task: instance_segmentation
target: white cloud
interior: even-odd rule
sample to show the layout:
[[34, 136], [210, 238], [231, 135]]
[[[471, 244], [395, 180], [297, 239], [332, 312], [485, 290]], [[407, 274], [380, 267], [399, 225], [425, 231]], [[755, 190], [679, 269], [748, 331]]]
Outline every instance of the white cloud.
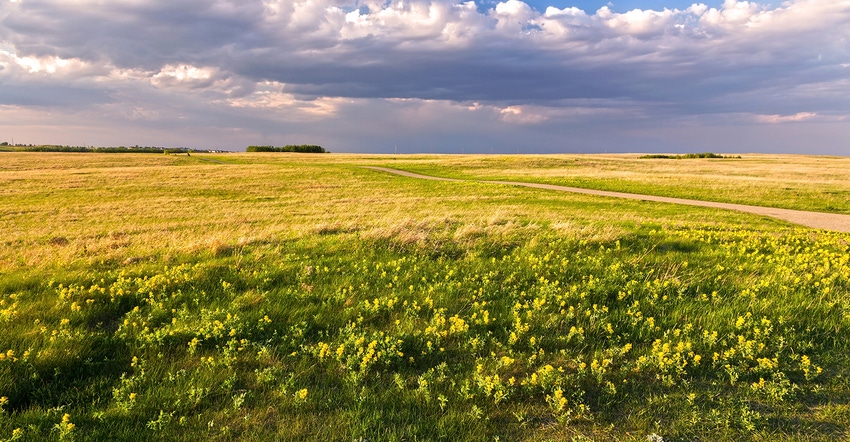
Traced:
[[711, 8], [701, 15], [701, 23], [706, 25], [731, 27], [745, 24], [755, 17], [757, 19], [759, 12], [759, 5], [755, 2], [730, 0], [726, 0], [721, 8]]
[[538, 16], [538, 13], [525, 3], [519, 0], [506, 0], [508, 1], [498, 3], [495, 8], [491, 11], [492, 15], [496, 20], [495, 28], [499, 31], [511, 33], [521, 32], [530, 21]]
[[39, 77], [58, 77], [64, 80], [82, 77], [104, 73], [108, 68], [77, 58], [63, 58], [55, 56], [20, 56], [8, 51], [0, 51], [0, 65], [7, 75]]
[[216, 67], [198, 67], [185, 64], [181, 65], [173, 65], [169, 64], [164, 66], [156, 73], [150, 76], [150, 84], [159, 89], [167, 89], [209, 93], [214, 95], [219, 94], [234, 97], [239, 97], [250, 93], [255, 89], [255, 84], [243, 78], [239, 78]]
[[[749, 123], [811, 123], [840, 113], [850, 96], [845, 77], [850, 53], [850, 0], [792, 0], [773, 7], [759, 2], [727, 0], [715, 8], [698, 2], [685, 9], [636, 9], [618, 14], [606, 6], [591, 14], [570, 5], [539, 12], [520, 0], [505, 0], [484, 11], [473, 3], [453, 0], [193, 0], [41, 1], [0, 2], [0, 104], [51, 106], [106, 105], [149, 96], [144, 106], [123, 105], [117, 114], [136, 121], [165, 121], [174, 116], [155, 112], [157, 105], [204, 109], [226, 122], [228, 112], [245, 118], [268, 115], [267, 121], [318, 121], [368, 113], [393, 99], [390, 108], [423, 121], [445, 121], [432, 111], [439, 108], [460, 119], [473, 118], [479, 126], [509, 122], [511, 127], [538, 127], [557, 132], [559, 123], [594, 122], [624, 125], [705, 115], [749, 115]], [[377, 113], [374, 124], [391, 116]], [[182, 118], [196, 118], [187, 110]]]
[[547, 120], [547, 117], [542, 113], [533, 112], [522, 106], [508, 106], [499, 111], [502, 120], [507, 122], [519, 124], [533, 124], [540, 123]]
[[[487, 17], [479, 13], [473, 2], [455, 3], [437, 0], [433, 1], [410, 0], [389, 2], [384, 8], [378, 4], [372, 4], [365, 13], [359, 9], [355, 9], [345, 14], [345, 20], [341, 27], [339, 34], [343, 42], [363, 38], [380, 38], [392, 46], [401, 46], [407, 48], [416, 47], [438, 49], [447, 45], [456, 45], [468, 42], [470, 38], [484, 31], [490, 23]], [[332, 14], [339, 14], [342, 10], [338, 8], [331, 8]]]
[[301, 120], [314, 120], [336, 114], [341, 104], [353, 101], [349, 99], [330, 97], [323, 97], [312, 100], [300, 100], [292, 94], [285, 92], [285, 85], [277, 82], [265, 82], [257, 87], [257, 89], [250, 94], [241, 97], [226, 99], [225, 103], [229, 106], [240, 108], [255, 109], [273, 113], [278, 117], [292, 121]]
[[625, 13], [619, 14], [609, 14], [604, 21], [607, 26], [619, 33], [645, 38], [660, 35], [668, 31], [668, 27], [672, 25], [679, 14], [677, 12], [667, 9], [660, 11], [635, 9]]
[[760, 123], [775, 124], [800, 122], [813, 119], [818, 116], [817, 113], [809, 112], [801, 112], [791, 115], [756, 115], [755, 120]]
[[218, 69], [206, 67], [198, 67], [187, 65], [166, 65], [156, 74], [152, 76], [151, 83], [155, 86], [163, 88], [168, 87], [185, 87], [190, 89], [210, 86], [219, 75]]

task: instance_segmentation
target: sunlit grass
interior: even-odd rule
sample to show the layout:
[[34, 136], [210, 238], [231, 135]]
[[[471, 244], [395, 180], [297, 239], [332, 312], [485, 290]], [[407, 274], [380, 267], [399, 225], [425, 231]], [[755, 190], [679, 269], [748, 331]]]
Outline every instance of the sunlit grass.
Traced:
[[[0, 167], [0, 269], [0, 440], [561, 440], [646, 440], [652, 433], [668, 440], [834, 440], [846, 437], [850, 422], [847, 331], [850, 324], [850, 236], [794, 227], [778, 221], [731, 212], [472, 183], [434, 182], [398, 177], [361, 168], [362, 164], [427, 163], [429, 171], [446, 170], [458, 157], [299, 156], [266, 154], [209, 156], [9, 154]], [[523, 159], [467, 157], [464, 162], [486, 161], [495, 170]]]
[[745, 155], [740, 158], [708, 159], [654, 159], [642, 158], [638, 155], [556, 155], [500, 156], [468, 155], [470, 156], [401, 158], [388, 166], [410, 171], [439, 176], [469, 179], [537, 182], [603, 190], [795, 209], [840, 213], [850, 213], [850, 157], [821, 157], [794, 155]]

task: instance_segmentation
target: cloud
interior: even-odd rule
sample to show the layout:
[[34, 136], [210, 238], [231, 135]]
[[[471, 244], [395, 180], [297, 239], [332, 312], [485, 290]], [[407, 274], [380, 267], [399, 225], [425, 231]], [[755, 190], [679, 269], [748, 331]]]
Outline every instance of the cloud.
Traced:
[[[520, 0], [505, 0], [487, 8], [472, 2], [445, 0], [133, 0], [99, 1], [24, 0], [0, 2], [0, 103], [27, 106], [111, 106], [123, 109], [115, 114], [129, 121], [164, 121], [178, 113], [186, 124], [201, 125], [200, 118], [253, 127], [252, 119], [274, 124], [343, 119], [365, 113], [389, 120], [380, 110], [434, 109], [443, 101], [453, 116], [495, 134], [491, 125], [504, 123], [555, 132], [580, 120], [587, 128], [604, 125], [626, 128], [652, 123], [660, 127], [722, 115], [753, 115], [753, 123], [809, 122], [828, 117], [838, 122], [850, 96], [846, 68], [850, 63], [850, 0], [793, 0], [774, 7], [752, 1], [727, 0], [715, 8], [698, 3], [684, 9], [636, 9], [618, 14], [606, 6], [591, 14], [575, 7], [535, 9]], [[428, 111], [424, 116], [433, 128], [445, 121]]]
[[39, 80], [49, 77], [62, 81], [72, 81], [82, 79], [87, 77], [101, 75], [109, 71], [109, 68], [77, 58], [65, 58], [49, 55], [39, 56], [35, 55], [19, 56], [11, 52], [0, 50], [0, 68], [5, 76], [31, 80]]
[[501, 117], [504, 121], [519, 124], [531, 124], [543, 122], [547, 119], [546, 115], [541, 113], [530, 112], [522, 106], [509, 106], [499, 110]]
[[311, 100], [299, 99], [292, 94], [285, 92], [286, 85], [275, 82], [265, 82], [257, 87], [257, 89], [250, 94], [226, 100], [226, 105], [238, 108], [257, 109], [269, 113], [277, 114], [282, 119], [287, 119], [291, 121], [300, 120], [312, 120], [337, 114], [338, 109], [342, 104], [351, 103], [352, 99], [329, 97], [322, 97]]
[[800, 122], [812, 119], [818, 116], [816, 113], [810, 112], [800, 112], [793, 115], [756, 115], [755, 117], [756, 121], [763, 123], [774, 124], [787, 123]]
[[158, 87], [186, 87], [191, 89], [211, 86], [215, 81], [215, 77], [219, 76], [218, 70], [214, 68], [200, 68], [188, 65], [182, 65], [178, 66], [172, 65], [166, 65], [161, 69], [159, 73], [152, 75], [151, 82]]
[[248, 80], [236, 77], [216, 67], [198, 67], [186, 64], [180, 65], [173, 65], [169, 64], [164, 66], [156, 73], [150, 77], [150, 83], [157, 88], [162, 89], [193, 91], [201, 90], [210, 94], [221, 94], [233, 97], [239, 97], [252, 93], [256, 85]]

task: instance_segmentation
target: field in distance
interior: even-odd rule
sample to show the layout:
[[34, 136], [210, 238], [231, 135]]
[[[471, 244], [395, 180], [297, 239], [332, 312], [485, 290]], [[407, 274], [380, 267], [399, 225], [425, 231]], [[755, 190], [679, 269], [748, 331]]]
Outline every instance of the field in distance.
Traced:
[[417, 173], [462, 179], [520, 181], [561, 185], [602, 190], [721, 202], [836, 213], [850, 213], [850, 157], [835, 157], [792, 155], [748, 155], [711, 159], [690, 158], [678, 159], [648, 158], [648, 156], [611, 154], [607, 155], [522, 155], [500, 156], [477, 155], [442, 157], [397, 157], [398, 168]]
[[524, 181], [850, 214], [847, 158], [745, 155], [742, 159], [641, 159], [634, 155], [485, 156], [428, 156], [308, 155], [269, 153], [210, 155], [1, 153], [0, 160], [0, 434], [0, 440], [524, 440], [819, 440], [846, 439], [850, 425], [850, 235], [802, 228], [768, 218], [727, 211], [468, 182], [425, 181], [362, 168], [370, 164], [447, 177]]

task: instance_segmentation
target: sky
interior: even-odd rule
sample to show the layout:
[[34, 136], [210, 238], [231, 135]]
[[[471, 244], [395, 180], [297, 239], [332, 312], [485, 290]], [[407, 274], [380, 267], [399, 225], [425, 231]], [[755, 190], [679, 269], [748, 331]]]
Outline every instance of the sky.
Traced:
[[637, 152], [791, 153], [850, 156], [850, 0], [726, 1], [634, 0], [391, 0], [0, 0], [0, 141], [29, 144], [185, 147], [199, 149], [243, 150], [249, 145], [318, 144], [333, 152], [418, 153], [546, 153]]

